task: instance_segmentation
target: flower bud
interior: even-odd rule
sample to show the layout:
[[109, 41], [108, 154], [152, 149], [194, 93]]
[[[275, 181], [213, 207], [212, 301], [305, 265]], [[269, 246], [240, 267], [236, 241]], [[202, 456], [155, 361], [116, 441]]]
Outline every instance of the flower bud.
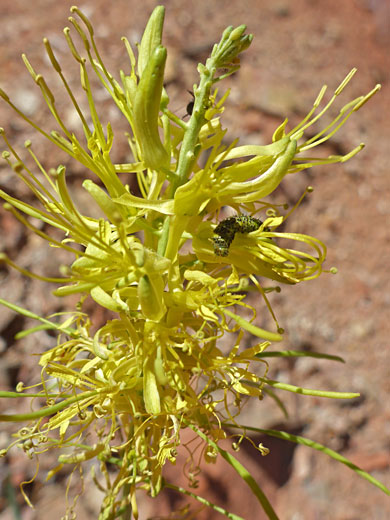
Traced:
[[165, 10], [164, 6], [157, 6], [153, 11], [144, 31], [141, 42], [139, 46], [138, 59], [138, 74], [141, 78], [146, 67], [150, 58], [157, 47], [161, 45]]

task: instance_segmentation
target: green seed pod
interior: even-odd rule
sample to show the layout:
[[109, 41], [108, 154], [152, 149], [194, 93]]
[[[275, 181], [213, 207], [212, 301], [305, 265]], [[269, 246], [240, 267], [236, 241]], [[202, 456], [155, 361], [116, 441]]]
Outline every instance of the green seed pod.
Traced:
[[166, 307], [163, 298], [163, 282], [161, 277], [159, 275], [151, 277], [145, 274], [140, 278], [138, 286], [138, 295], [142, 311], [146, 318], [155, 321], [160, 321], [166, 311]]
[[160, 395], [159, 394], [156, 376], [153, 369], [153, 362], [152, 358], [147, 358], [144, 363], [143, 372], [143, 382], [144, 402], [146, 411], [151, 414], [159, 414], [161, 411]]
[[164, 71], [167, 55], [165, 47], [159, 45], [153, 52], [142, 74], [136, 93], [134, 105], [134, 130], [137, 142], [140, 148], [142, 159], [146, 167], [155, 170], [168, 169], [170, 160], [168, 154], [163, 145], [160, 139], [158, 121], [163, 85]]

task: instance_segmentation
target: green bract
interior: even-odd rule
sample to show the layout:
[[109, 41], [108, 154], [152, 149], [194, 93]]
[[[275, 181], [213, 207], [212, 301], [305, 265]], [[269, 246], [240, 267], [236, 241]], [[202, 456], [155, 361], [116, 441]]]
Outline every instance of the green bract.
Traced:
[[[102, 210], [102, 218], [94, 218], [76, 205], [68, 191], [65, 167], [59, 164], [55, 172], [46, 172], [28, 141], [26, 147], [37, 167], [35, 172], [24, 163], [0, 129], [9, 150], [2, 154], [20, 180], [26, 183], [37, 199], [34, 206], [0, 191], [7, 210], [51, 245], [74, 253], [74, 262], [60, 271], [66, 275], [48, 281], [59, 283], [55, 295], [79, 294], [80, 306], [64, 318], [45, 320], [2, 299], [2, 303], [58, 332], [58, 344], [40, 357], [42, 379], [33, 395], [21, 383], [16, 392], [2, 392], [2, 397], [33, 396], [36, 412], [0, 416], [0, 420], [26, 423], [10, 446], [19, 445], [30, 455], [56, 448], [65, 448], [49, 478], [66, 464], [79, 465], [86, 460], [97, 459], [106, 480], [100, 519], [137, 517], [135, 491], [141, 487], [155, 497], [163, 487], [162, 470], [165, 462], [175, 463], [182, 429], [191, 427], [204, 443], [204, 457], [209, 463], [220, 453], [243, 476], [243, 468], [217, 444], [227, 436], [225, 423], [240, 428], [239, 415], [243, 401], [251, 396], [261, 399], [264, 391], [278, 383], [267, 379], [268, 364], [262, 355], [271, 342], [281, 342], [283, 331], [278, 325], [266, 295], [279, 286], [262, 287], [264, 280], [291, 285], [315, 278], [322, 273], [327, 250], [321, 240], [305, 235], [278, 231], [295, 208], [282, 215], [278, 206], [260, 200], [274, 191], [286, 176], [317, 164], [344, 162], [361, 149], [361, 145], [347, 155], [315, 158], [300, 154], [329, 139], [380, 87], [348, 103], [331, 123], [307, 140], [305, 131], [318, 121], [348, 83], [355, 71], [350, 73], [324, 108], [320, 108], [324, 87], [305, 120], [288, 132], [286, 119], [274, 133], [273, 142], [266, 146], [238, 146], [238, 139], [228, 144], [220, 119], [228, 94], [218, 98], [216, 84], [239, 68], [239, 54], [249, 46], [253, 35], [245, 35], [245, 26], [227, 28], [204, 65], [199, 63], [199, 84], [194, 86], [194, 109], [187, 123], [169, 111], [169, 98], [163, 86], [167, 51], [162, 44], [164, 7], [155, 8], [138, 48], [138, 61], [128, 41], [123, 38], [129, 59], [118, 81], [108, 72], [95, 45], [92, 25], [76, 6], [70, 10], [80, 18], [69, 18], [85, 47], [78, 50], [67, 28], [64, 33], [71, 52], [80, 67], [81, 81], [90, 111], [84, 115], [64, 75], [48, 40], [44, 40], [46, 51], [80, 118], [84, 136], [78, 137], [66, 126], [56, 108], [55, 97], [44, 79], [24, 57], [27, 68], [43, 94], [57, 126], [49, 132], [40, 128], [17, 108], [1, 89], [0, 96], [32, 127], [95, 175], [95, 180], [84, 180], [83, 187]], [[109, 123], [104, 129], [95, 105], [90, 73], [96, 75], [128, 122], [131, 163], [117, 164], [111, 150], [115, 138]], [[213, 247], [214, 231], [226, 207], [239, 214], [255, 215], [262, 212], [262, 223], [249, 232], [233, 234], [224, 256], [216, 256]], [[275, 330], [269, 332], [256, 325], [256, 310], [245, 301], [249, 290], [258, 291], [275, 320]], [[97, 330], [81, 306], [86, 296], [116, 315]], [[64, 240], [56, 239], [28, 218], [33, 217], [62, 232]], [[271, 519], [276, 517], [258, 486], [246, 478]], [[260, 339], [258, 345], [244, 349], [240, 343], [245, 330]], [[141, 194], [136, 196], [122, 180], [122, 173], [132, 173]], [[1, 260], [25, 274], [46, 279], [21, 269], [3, 254]], [[350, 398], [357, 394], [322, 392], [324, 396]], [[117, 478], [109, 479], [107, 464], [117, 465]], [[279, 388], [295, 392], [296, 386], [279, 384]], [[231, 336], [222, 348], [221, 337]]]

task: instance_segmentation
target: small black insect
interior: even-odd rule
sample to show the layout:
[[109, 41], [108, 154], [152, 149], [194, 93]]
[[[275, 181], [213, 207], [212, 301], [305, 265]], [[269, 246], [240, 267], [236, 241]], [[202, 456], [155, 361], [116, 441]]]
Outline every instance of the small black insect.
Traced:
[[193, 98], [193, 100], [188, 103], [186, 107], [186, 114], [187, 116], [191, 116], [193, 112], [194, 105], [195, 99], [195, 97], [192, 91], [188, 91], [191, 95]]
[[215, 256], [228, 256], [229, 252], [229, 248], [234, 238], [236, 233], [241, 233], [246, 234], [259, 229], [263, 222], [257, 218], [245, 215], [238, 215], [229, 217], [220, 222], [214, 230], [214, 233], [218, 236], [213, 239]]

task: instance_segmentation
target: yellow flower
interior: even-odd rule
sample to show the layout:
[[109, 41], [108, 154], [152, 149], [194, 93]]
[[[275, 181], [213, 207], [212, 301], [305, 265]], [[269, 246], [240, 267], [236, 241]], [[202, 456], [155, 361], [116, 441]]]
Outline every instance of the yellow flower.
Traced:
[[[64, 34], [73, 56], [80, 66], [82, 83], [90, 113], [85, 116], [75, 98], [48, 41], [44, 40], [46, 51], [81, 120], [84, 135], [80, 139], [62, 122], [49, 87], [24, 56], [26, 66], [45, 98], [59, 129], [47, 133], [16, 108], [6, 93], [0, 90], [0, 96], [40, 133], [96, 175], [96, 181], [84, 180], [83, 187], [102, 210], [103, 217], [98, 220], [76, 206], [67, 187], [65, 166], [59, 165], [54, 172], [47, 172], [34, 153], [30, 141], [25, 143], [39, 173], [30, 170], [0, 130], [9, 150], [2, 155], [20, 179], [31, 189], [40, 206], [28, 204], [0, 191], [8, 209], [31, 230], [54, 246], [74, 253], [74, 262], [61, 270], [63, 278], [45, 278], [21, 269], [3, 253], [0, 260], [28, 275], [63, 285], [54, 291], [55, 295], [80, 294], [80, 307], [88, 294], [101, 306], [117, 314], [98, 330], [80, 310], [71, 313], [58, 324], [2, 301], [6, 305], [42, 322], [42, 326], [58, 330], [58, 345], [41, 355], [42, 378], [34, 395], [19, 385], [20, 395], [34, 397], [38, 409], [28, 414], [0, 416], [0, 420], [29, 423], [16, 434], [17, 441], [30, 456], [55, 448], [72, 449], [58, 456], [59, 465], [50, 472], [51, 477], [65, 464], [77, 464], [96, 458], [107, 484], [100, 519], [110, 518], [131, 502], [135, 509], [135, 489], [144, 488], [154, 497], [161, 489], [164, 463], [175, 463], [181, 430], [189, 426], [202, 430], [214, 443], [225, 437], [224, 422], [237, 420], [245, 397], [261, 398], [268, 366], [258, 355], [271, 343], [282, 340], [282, 333], [265, 293], [279, 288], [263, 288], [261, 278], [284, 284], [294, 284], [320, 276], [326, 256], [326, 247], [318, 238], [277, 230], [290, 217], [294, 208], [282, 216], [277, 206], [260, 200], [274, 192], [285, 176], [316, 164], [343, 162], [361, 150], [362, 144], [347, 155], [318, 159], [299, 155], [330, 138], [380, 87], [344, 106], [333, 122], [307, 140], [304, 132], [321, 118], [352, 77], [353, 70], [335, 92], [329, 103], [316, 114], [326, 89], [322, 89], [311, 111], [298, 126], [287, 133], [287, 119], [275, 131], [272, 144], [264, 146], [238, 146], [238, 139], [227, 146], [220, 119], [228, 93], [219, 99], [215, 84], [238, 69], [238, 55], [249, 46], [253, 36], [244, 34], [246, 27], [228, 28], [204, 65], [199, 65], [200, 80], [194, 89], [194, 109], [188, 123], [169, 112], [169, 99], [163, 87], [166, 50], [162, 45], [163, 6], [154, 10], [138, 49], [138, 63], [127, 39], [123, 39], [130, 59], [130, 74], [121, 73], [121, 82], [116, 81], [107, 70], [97, 50], [90, 21], [74, 6], [71, 10], [81, 18], [86, 30], [73, 18], [69, 19], [82, 39], [87, 59], [77, 49], [67, 29]], [[129, 123], [132, 163], [116, 164], [112, 152], [114, 137], [110, 124], [104, 130], [95, 106], [89, 74], [93, 70]], [[226, 205], [239, 214], [266, 213], [265, 221], [246, 233], [232, 232], [221, 256], [215, 253], [215, 232], [221, 210]], [[255, 325], [256, 310], [245, 302], [247, 291], [259, 290], [275, 322], [277, 331], [266, 331]], [[136, 176], [141, 195], [135, 196], [121, 179], [124, 171]], [[56, 239], [27, 218], [33, 217], [62, 232], [63, 240]], [[244, 330], [262, 340], [252, 348], [239, 350]], [[106, 465], [117, 464], [118, 476], [111, 482]], [[216, 450], [209, 448], [205, 452], [206, 461], [214, 461]], [[218, 342], [224, 335], [231, 338], [224, 350]], [[247, 319], [240, 316], [238, 309], [244, 308]]]

